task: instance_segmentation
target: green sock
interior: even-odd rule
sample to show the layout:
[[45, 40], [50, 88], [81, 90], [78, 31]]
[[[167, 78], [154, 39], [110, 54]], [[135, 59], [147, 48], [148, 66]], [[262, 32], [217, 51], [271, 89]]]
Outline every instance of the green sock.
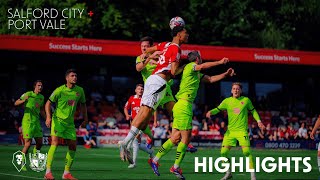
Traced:
[[69, 150], [67, 153], [65, 161], [65, 171], [70, 171], [70, 169], [73, 163], [75, 155], [75, 151]]
[[174, 145], [174, 144], [169, 138], [161, 147], [158, 152], [154, 158], [154, 162], [155, 161], [157, 162], [160, 158], [161, 160], [161, 157], [165, 155], [171, 150]]
[[174, 168], [180, 167], [180, 165], [185, 155], [187, 147], [187, 145], [181, 142], [180, 142], [177, 148], [176, 157], [175, 163], [174, 164]]
[[56, 150], [57, 146], [53, 145], [51, 145], [48, 152], [47, 160], [47, 164], [46, 165], [47, 169], [51, 169], [52, 162], [54, 157], [54, 154]]
[[152, 139], [153, 139], [153, 135], [150, 129], [149, 124], [144, 131], [143, 129], [143, 133], [150, 137]]
[[243, 154], [247, 157], [249, 157], [249, 167], [250, 169], [254, 169], [253, 157], [251, 153], [250, 147], [244, 147], [242, 148]]

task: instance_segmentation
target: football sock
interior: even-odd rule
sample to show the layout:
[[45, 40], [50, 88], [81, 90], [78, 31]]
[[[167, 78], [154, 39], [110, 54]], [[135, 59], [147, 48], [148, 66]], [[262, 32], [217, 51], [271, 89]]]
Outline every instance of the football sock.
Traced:
[[138, 140], [137, 138], [134, 138], [132, 146], [133, 148], [133, 164], [136, 164], [136, 161], [138, 154], [139, 147]]
[[54, 156], [57, 146], [53, 145], [51, 145], [48, 152], [47, 161], [46, 167], [47, 169], [47, 173], [49, 170], [49, 172], [51, 171], [51, 167]]
[[75, 151], [69, 150], [67, 153], [65, 161], [65, 165], [64, 174], [69, 173], [71, 167], [73, 163], [75, 156]]
[[128, 134], [124, 140], [125, 141], [123, 141], [126, 146], [127, 146], [129, 142], [135, 138], [138, 134], [139, 133], [139, 129], [133, 126], [131, 126], [131, 128]]
[[176, 157], [176, 159], [174, 164], [174, 168], [176, 168], [180, 167], [180, 165], [185, 155], [187, 147], [187, 145], [181, 142], [180, 142], [177, 148]]
[[153, 159], [154, 162], [158, 162], [159, 159], [161, 159], [161, 157], [165, 155], [171, 150], [174, 145], [174, 144], [169, 138], [161, 147], [156, 155]]

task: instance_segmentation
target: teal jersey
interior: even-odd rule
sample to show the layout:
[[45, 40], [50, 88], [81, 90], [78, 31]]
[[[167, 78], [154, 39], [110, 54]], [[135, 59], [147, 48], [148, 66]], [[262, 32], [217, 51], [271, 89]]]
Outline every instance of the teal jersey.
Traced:
[[[155, 68], [156, 68], [157, 64], [152, 64], [151, 61], [145, 66], [145, 68], [141, 70], [141, 74], [144, 82], [145, 82], [147, 78], [151, 75]], [[136, 64], [141, 62], [141, 59], [139, 55], [136, 59]]]
[[195, 71], [195, 66], [198, 65], [194, 62], [191, 62], [186, 65], [183, 71], [182, 78], [181, 76], [180, 88], [177, 94], [176, 95], [176, 99], [183, 99], [188, 101], [192, 103], [195, 99], [197, 95], [197, 90], [198, 92], [200, 82], [202, 78], [204, 75], [199, 72], [200, 71]]
[[247, 132], [248, 128], [248, 111], [251, 111], [255, 120], [260, 120], [260, 118], [251, 101], [248, 97], [240, 96], [242, 97], [237, 98], [231, 97], [224, 99], [218, 107], [212, 110], [211, 109], [211, 114], [216, 114], [221, 111], [226, 109], [228, 116], [228, 130], [233, 131], [243, 131]]
[[33, 121], [38, 120], [40, 117], [40, 111], [42, 106], [43, 108], [44, 102], [44, 96], [40, 94], [37, 94], [32, 91], [29, 91], [25, 93], [19, 98], [22, 100], [24, 100], [28, 95], [28, 99], [25, 101], [24, 106], [24, 115], [29, 115], [32, 117], [36, 117], [36, 119], [32, 118], [30, 119]]
[[78, 102], [83, 103], [87, 102], [86, 101], [85, 95], [84, 91], [82, 87], [76, 85], [76, 86], [70, 89], [66, 85], [62, 85], [54, 90], [49, 99], [52, 102], [56, 104], [56, 109], [53, 114], [53, 117], [57, 117], [62, 120], [65, 120], [67, 124], [68, 123], [73, 123], [74, 117]]

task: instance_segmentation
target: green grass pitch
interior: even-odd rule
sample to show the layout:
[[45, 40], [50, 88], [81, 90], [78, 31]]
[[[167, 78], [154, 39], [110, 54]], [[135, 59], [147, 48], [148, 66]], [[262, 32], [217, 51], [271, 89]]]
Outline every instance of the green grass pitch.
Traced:
[[[175, 156], [175, 149], [171, 150], [166, 156], [161, 159], [159, 169], [161, 176], [157, 177], [153, 172], [147, 162], [148, 156], [144, 152], [140, 151], [139, 154], [137, 166], [135, 169], [127, 169], [128, 164], [120, 161], [118, 149], [114, 148], [108, 148], [86, 149], [81, 146], [78, 146], [75, 160], [71, 171], [74, 176], [79, 179], [153, 179], [157, 180], [168, 179], [176, 179], [174, 175], [169, 172], [169, 168], [173, 165]], [[291, 163], [291, 173], [281, 172], [268, 173], [262, 172], [257, 173], [257, 179], [312, 179], [316, 180], [320, 178], [320, 174], [317, 165], [317, 151], [313, 150], [277, 150], [253, 149], [252, 152], [254, 156], [265, 157], [311, 157], [312, 172], [306, 173], [301, 172], [297, 173], [294, 173], [294, 162]], [[22, 146], [8, 146], [0, 145], [0, 180], [9, 179], [43, 179], [44, 172], [38, 172], [32, 171], [29, 167], [27, 172], [18, 172], [12, 164], [12, 154], [18, 150], [21, 150]], [[224, 174], [219, 173], [215, 170], [211, 173], [194, 173], [194, 161], [195, 157], [212, 157], [215, 159], [219, 157], [219, 149], [202, 149], [200, 148], [197, 153], [191, 154], [187, 152], [182, 165], [183, 173], [186, 179], [205, 180], [211, 179], [214, 180], [222, 178]], [[56, 179], [61, 179], [64, 168], [64, 161], [67, 149], [67, 146], [60, 146], [57, 149], [54, 161], [52, 167], [53, 174]], [[250, 173], [233, 173], [233, 180], [250, 179]], [[235, 148], [230, 151], [230, 155], [238, 157], [242, 156], [242, 152], [240, 148]], [[44, 146], [41, 151], [43, 153], [48, 151], [49, 146]], [[302, 169], [302, 162], [300, 167]]]

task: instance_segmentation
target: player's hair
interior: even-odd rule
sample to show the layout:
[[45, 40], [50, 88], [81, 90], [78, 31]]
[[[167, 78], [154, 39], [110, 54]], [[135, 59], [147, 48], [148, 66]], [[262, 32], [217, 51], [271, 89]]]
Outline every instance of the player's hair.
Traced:
[[200, 58], [200, 55], [198, 51], [192, 51], [188, 53], [187, 59], [191, 62], [197, 61], [195, 60], [198, 58]]
[[240, 88], [241, 90], [242, 88], [242, 84], [239, 82], [236, 82], [232, 83], [232, 88], [234, 85], [238, 85]]
[[177, 35], [177, 34], [185, 29], [185, 27], [183, 26], [176, 26], [172, 29], [171, 33], [172, 37], [178, 36]]
[[33, 87], [34, 89], [35, 87], [38, 82], [43, 83], [42, 80], [36, 80], [35, 82], [34, 80]]
[[65, 78], [66, 77], [71, 73], [77, 73], [76, 69], [71, 68], [73, 69], [68, 69], [65, 74]]
[[149, 42], [150, 46], [152, 46], [154, 42], [153, 38], [149, 36], [144, 36], [146, 37], [142, 37], [140, 40], [140, 42], [147, 41]]
[[143, 84], [138, 84], [137, 83], [136, 88], [138, 87], [142, 87], [143, 88], [144, 87]]

